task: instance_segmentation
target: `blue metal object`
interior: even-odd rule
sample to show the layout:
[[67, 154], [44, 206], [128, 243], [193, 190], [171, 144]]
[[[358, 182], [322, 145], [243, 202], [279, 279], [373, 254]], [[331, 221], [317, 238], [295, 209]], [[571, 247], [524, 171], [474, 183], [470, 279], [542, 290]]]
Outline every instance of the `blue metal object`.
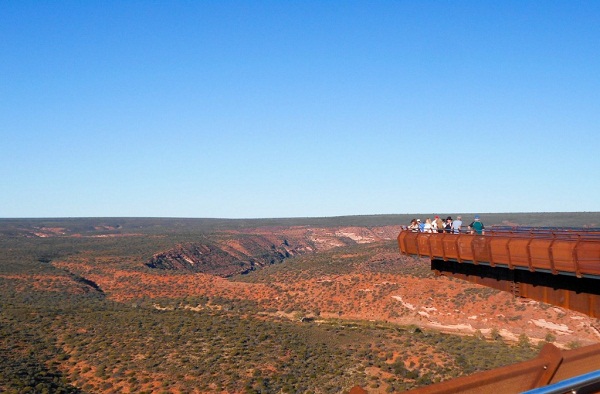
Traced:
[[600, 384], [600, 370], [591, 372], [571, 378], [553, 384], [523, 392], [522, 394], [561, 394], [570, 393], [574, 394], [578, 393], [578, 390], [587, 388], [591, 386]]

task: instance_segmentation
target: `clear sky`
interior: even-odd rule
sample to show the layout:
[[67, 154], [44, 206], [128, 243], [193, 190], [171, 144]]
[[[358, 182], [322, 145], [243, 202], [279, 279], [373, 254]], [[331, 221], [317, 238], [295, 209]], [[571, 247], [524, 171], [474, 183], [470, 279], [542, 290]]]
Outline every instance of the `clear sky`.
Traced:
[[244, 218], [325, 216], [402, 213], [600, 211], [600, 1], [58, 1], [0, 1], [0, 217], [142, 216]]

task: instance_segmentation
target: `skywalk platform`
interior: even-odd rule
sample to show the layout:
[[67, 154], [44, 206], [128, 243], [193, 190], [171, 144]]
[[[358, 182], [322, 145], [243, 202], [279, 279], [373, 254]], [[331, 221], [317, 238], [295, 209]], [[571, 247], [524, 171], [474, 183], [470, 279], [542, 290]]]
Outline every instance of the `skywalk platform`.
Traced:
[[[401, 254], [431, 259], [431, 268], [438, 274], [454, 277], [512, 293], [516, 296], [529, 298], [581, 312], [596, 318], [600, 317], [600, 229], [566, 228], [492, 227], [483, 236], [466, 233], [427, 233], [404, 230], [398, 235], [398, 243]], [[473, 394], [493, 392], [502, 393], [551, 394], [574, 393], [600, 393], [600, 344], [569, 350], [561, 350], [547, 343], [537, 358], [527, 361], [451, 380], [409, 391], [412, 394]]]
[[431, 267], [436, 273], [459, 278], [512, 293], [517, 296], [530, 298], [584, 313], [595, 318], [600, 317], [600, 229], [567, 228], [498, 227], [487, 228], [484, 235], [475, 235], [467, 233], [428, 233], [403, 230], [398, 236], [398, 243], [401, 254], [431, 258]]

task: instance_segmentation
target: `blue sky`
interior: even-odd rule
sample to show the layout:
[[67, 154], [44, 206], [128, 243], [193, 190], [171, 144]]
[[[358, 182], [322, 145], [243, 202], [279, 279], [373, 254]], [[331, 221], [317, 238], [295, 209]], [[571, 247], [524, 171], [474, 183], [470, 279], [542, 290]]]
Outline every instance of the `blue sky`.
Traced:
[[0, 217], [144, 216], [244, 218], [325, 216], [404, 213], [600, 211], [600, 1], [4, 1], [0, 3], [0, 171]]

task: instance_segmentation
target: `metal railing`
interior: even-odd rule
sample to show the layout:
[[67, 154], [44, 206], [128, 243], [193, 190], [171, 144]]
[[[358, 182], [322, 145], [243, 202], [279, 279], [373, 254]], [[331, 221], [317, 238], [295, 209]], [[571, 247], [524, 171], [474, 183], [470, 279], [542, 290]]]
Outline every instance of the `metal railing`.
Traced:
[[484, 235], [464, 233], [436, 233], [414, 232], [407, 229], [400, 232], [398, 236], [398, 243], [401, 253], [408, 255], [414, 255], [447, 261], [467, 262], [475, 264], [503, 265], [511, 269], [526, 269], [530, 271], [545, 271], [554, 274], [567, 274], [579, 277], [586, 276], [600, 277], [600, 228], [567, 228], [490, 226]]
[[[580, 390], [585, 390], [586, 393], [590, 392], [598, 392], [600, 389], [600, 370], [587, 373], [564, 380], [557, 383], [542, 387], [537, 388], [523, 392], [522, 394], [567, 394], [565, 393], [575, 394], [580, 392]], [[588, 390], [592, 388], [592, 391]]]
[[408, 391], [407, 394], [470, 394], [491, 393], [514, 394], [535, 394], [596, 393], [600, 392], [598, 385], [600, 381], [600, 370], [596, 370], [600, 364], [600, 344], [591, 345], [571, 350], [561, 350], [551, 344], [546, 344], [537, 357], [533, 359], [483, 372], [457, 378]]

